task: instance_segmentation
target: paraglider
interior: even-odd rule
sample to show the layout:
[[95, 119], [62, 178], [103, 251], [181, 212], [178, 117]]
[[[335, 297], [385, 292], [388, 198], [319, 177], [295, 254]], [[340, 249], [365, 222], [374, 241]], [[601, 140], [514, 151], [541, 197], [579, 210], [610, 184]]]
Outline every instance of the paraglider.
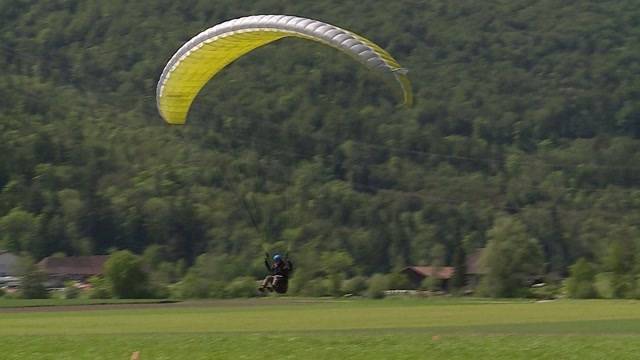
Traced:
[[[205, 84], [231, 63], [255, 49], [286, 37], [294, 37], [321, 43], [341, 51], [393, 83], [402, 95], [402, 103], [407, 106], [411, 106], [413, 99], [411, 85], [407, 77], [407, 69], [403, 68], [389, 53], [371, 41], [355, 33], [320, 21], [299, 17], [283, 15], [257, 15], [230, 20], [203, 31], [184, 44], [171, 58], [164, 68], [156, 87], [156, 101], [158, 110], [163, 119], [170, 124], [185, 124], [192, 102]], [[264, 262], [269, 272], [259, 289], [261, 292], [272, 291], [282, 294], [287, 292], [289, 277], [293, 270], [293, 263], [285, 256], [275, 255], [271, 264], [268, 253]], [[237, 196], [247, 211], [255, 228], [260, 231], [254, 218], [241, 196]]]
[[273, 263], [269, 263], [269, 256], [268, 252], [265, 256], [264, 264], [270, 274], [265, 277], [259, 289], [260, 292], [269, 291], [274, 291], [278, 293], [283, 294], [288, 291], [288, 282], [290, 274], [293, 272], [293, 264], [289, 259], [278, 254], [273, 256]]
[[320, 21], [299, 17], [283, 15], [257, 15], [230, 20], [203, 31], [183, 45], [173, 56], [165, 67], [157, 85], [156, 94], [157, 107], [161, 116], [168, 124], [184, 124], [191, 104], [203, 86], [226, 66], [254, 49], [286, 37], [295, 37], [322, 43], [349, 55], [354, 59], [398, 84], [402, 94], [404, 105], [412, 105], [412, 92], [410, 83], [406, 75], [407, 71], [387, 52], [371, 41], [355, 33]]

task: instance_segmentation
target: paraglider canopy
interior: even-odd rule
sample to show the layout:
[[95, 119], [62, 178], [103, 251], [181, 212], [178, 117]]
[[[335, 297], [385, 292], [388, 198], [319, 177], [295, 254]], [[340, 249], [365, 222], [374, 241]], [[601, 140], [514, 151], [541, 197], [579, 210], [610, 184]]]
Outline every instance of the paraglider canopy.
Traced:
[[347, 54], [369, 68], [397, 82], [403, 95], [403, 103], [410, 106], [412, 102], [412, 92], [410, 83], [406, 75], [407, 71], [387, 52], [371, 41], [359, 35], [332, 25], [315, 20], [287, 15], [256, 15], [230, 20], [203, 31], [183, 45], [173, 56], [165, 67], [157, 86], [156, 97], [159, 113], [170, 124], [184, 124], [190, 107], [197, 94], [206, 83], [226, 66], [245, 54], [259, 47], [285, 37], [296, 37], [323, 43]]

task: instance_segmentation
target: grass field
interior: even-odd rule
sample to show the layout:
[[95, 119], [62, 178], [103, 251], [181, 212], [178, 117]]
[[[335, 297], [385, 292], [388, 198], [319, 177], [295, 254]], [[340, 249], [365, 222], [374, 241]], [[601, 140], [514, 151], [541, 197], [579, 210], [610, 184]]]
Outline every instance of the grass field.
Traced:
[[432, 300], [391, 299], [382, 301], [364, 300], [317, 300], [284, 298], [277, 299], [238, 300], [168, 304], [136, 304], [104, 309], [97, 307], [0, 309], [0, 359], [128, 359], [133, 351], [141, 351], [141, 359], [429, 359], [636, 359], [640, 353], [640, 301], [560, 301], [537, 303], [524, 301]]

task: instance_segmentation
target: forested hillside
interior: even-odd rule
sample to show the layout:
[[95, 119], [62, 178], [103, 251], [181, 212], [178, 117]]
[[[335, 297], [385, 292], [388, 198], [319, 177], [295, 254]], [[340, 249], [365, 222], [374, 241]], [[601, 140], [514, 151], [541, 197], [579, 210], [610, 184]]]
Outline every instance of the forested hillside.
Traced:
[[[566, 276], [577, 259], [584, 258], [594, 272], [607, 273], [619, 297], [636, 290], [634, 274], [640, 272], [640, 3], [636, 0], [563, 1], [541, 0], [454, 2], [443, 0], [365, 0], [351, 3], [302, 0], [289, 3], [266, 0], [103, 1], [91, 0], [0, 0], [0, 248], [28, 253], [37, 259], [59, 252], [69, 255], [105, 253], [117, 248], [152, 253], [156, 263], [196, 264], [201, 274], [227, 280], [243, 275], [260, 275], [263, 251], [289, 251], [300, 265], [299, 279], [322, 277], [328, 265], [343, 271], [346, 277], [392, 271], [413, 264], [453, 264], [455, 255], [489, 245], [495, 262], [528, 262], [549, 273]], [[155, 107], [155, 85], [166, 62], [185, 41], [210, 26], [241, 15], [280, 13], [314, 18], [364, 34], [394, 55], [409, 70], [416, 101], [411, 109], [399, 108], [391, 88], [365, 68], [335, 50], [305, 41], [287, 39], [257, 50], [228, 67], [197, 98], [185, 127], [165, 126]], [[625, 276], [625, 287], [617, 287], [615, 279]], [[497, 267], [488, 276], [501, 276]]]

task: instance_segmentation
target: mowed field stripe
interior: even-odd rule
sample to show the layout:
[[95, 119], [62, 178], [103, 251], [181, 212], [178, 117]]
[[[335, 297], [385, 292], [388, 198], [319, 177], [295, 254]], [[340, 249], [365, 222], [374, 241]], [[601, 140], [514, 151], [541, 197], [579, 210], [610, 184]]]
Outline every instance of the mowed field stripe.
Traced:
[[[0, 335], [38, 335], [184, 333], [225, 333], [248, 332], [379, 330], [397, 331], [401, 329], [431, 329], [452, 332], [485, 332], [510, 333], [510, 328], [530, 331], [537, 334], [536, 329], [542, 329], [540, 333], [569, 332], [574, 328], [580, 333], [593, 333], [604, 332], [634, 334], [639, 331], [640, 315], [640, 303], [635, 301], [560, 301], [548, 303], [506, 303], [469, 305], [451, 304], [430, 305], [428, 301], [380, 302], [363, 300], [343, 302], [250, 306], [210, 306], [154, 307], [84, 311], [62, 311], [3, 313], [0, 317]], [[549, 329], [562, 329], [554, 332]]]

